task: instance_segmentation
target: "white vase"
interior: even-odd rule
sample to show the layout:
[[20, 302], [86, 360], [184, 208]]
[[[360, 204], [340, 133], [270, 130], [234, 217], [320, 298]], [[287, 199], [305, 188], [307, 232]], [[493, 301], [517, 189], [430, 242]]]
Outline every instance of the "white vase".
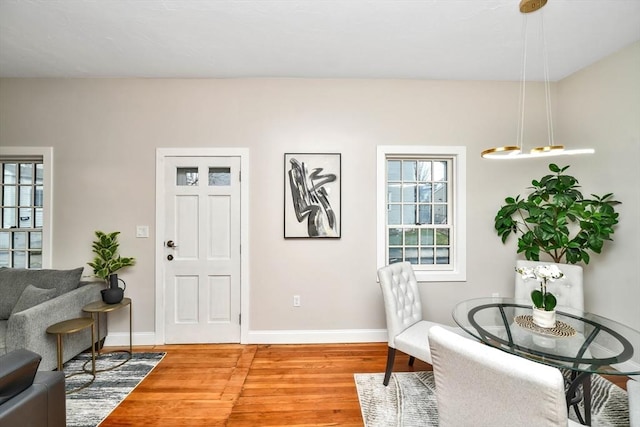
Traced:
[[555, 310], [549, 311], [535, 307], [533, 307], [532, 314], [534, 324], [540, 327], [545, 328], [552, 328], [556, 326], [556, 314]]

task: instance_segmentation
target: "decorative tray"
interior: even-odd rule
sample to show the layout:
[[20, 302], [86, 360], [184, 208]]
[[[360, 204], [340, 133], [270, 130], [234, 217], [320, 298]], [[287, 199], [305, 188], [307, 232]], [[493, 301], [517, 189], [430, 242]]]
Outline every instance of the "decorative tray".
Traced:
[[514, 318], [517, 325], [523, 328], [542, 335], [557, 337], [570, 337], [576, 335], [576, 330], [571, 326], [561, 321], [556, 320], [556, 326], [552, 328], [544, 328], [536, 325], [533, 321], [532, 315], [519, 315]]

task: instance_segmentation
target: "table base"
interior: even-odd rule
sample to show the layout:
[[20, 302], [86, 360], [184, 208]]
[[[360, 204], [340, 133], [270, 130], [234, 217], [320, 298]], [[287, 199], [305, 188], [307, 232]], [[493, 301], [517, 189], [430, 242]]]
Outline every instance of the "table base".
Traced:
[[[128, 350], [113, 350], [111, 351], [103, 351], [98, 354], [96, 358], [96, 361], [100, 360], [100, 357], [107, 354], [120, 353], [127, 353], [128, 357], [116, 364], [107, 368], [99, 369], [94, 370], [97, 373], [104, 372], [113, 370], [123, 365], [127, 362], [132, 359], [132, 352]], [[86, 367], [90, 360], [88, 360], [84, 363], [83, 368], [84, 372], [91, 373], [91, 370], [88, 370]]]
[[[567, 407], [569, 411], [572, 406], [580, 423], [589, 426], [591, 425], [591, 373], [587, 372], [580, 372], [572, 371], [570, 378], [567, 382], [567, 389], [566, 391]], [[578, 405], [582, 400], [584, 403], [584, 414], [581, 413]], [[581, 385], [583, 389], [579, 389]]]

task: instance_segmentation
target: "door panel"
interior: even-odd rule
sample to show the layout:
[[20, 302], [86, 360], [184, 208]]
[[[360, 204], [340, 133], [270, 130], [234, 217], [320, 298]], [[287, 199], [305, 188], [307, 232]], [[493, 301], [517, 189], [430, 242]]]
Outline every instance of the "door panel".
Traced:
[[231, 291], [231, 282], [228, 277], [209, 277], [209, 289], [210, 297], [209, 302], [210, 306], [208, 311], [210, 315], [209, 321], [225, 321], [229, 318], [231, 314], [229, 309], [230, 305]]
[[180, 324], [195, 324], [198, 320], [198, 277], [190, 276], [184, 276], [175, 278], [175, 317], [174, 322]]
[[174, 241], [180, 242], [180, 245], [174, 250], [176, 258], [184, 260], [189, 259], [196, 260], [198, 257], [198, 227], [199, 223], [198, 218], [199, 209], [198, 204], [199, 201], [197, 196], [187, 195], [176, 195], [175, 200], [176, 209], [175, 226]]
[[231, 209], [231, 201], [229, 197], [223, 196], [211, 196], [209, 199], [209, 207], [210, 219], [208, 223], [211, 225], [211, 229], [208, 247], [208, 253], [210, 258], [223, 259], [228, 259], [231, 255], [230, 229], [231, 227], [230, 221]]
[[[165, 164], [166, 217], [165, 248], [165, 343], [203, 343], [240, 342], [240, 188], [239, 177], [240, 157], [167, 157]], [[173, 243], [172, 248], [166, 244], [170, 239]]]

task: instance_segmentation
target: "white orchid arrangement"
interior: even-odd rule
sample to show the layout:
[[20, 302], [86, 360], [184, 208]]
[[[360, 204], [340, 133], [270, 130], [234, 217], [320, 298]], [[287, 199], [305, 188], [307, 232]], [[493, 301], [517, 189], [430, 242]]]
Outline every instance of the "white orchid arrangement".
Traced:
[[563, 277], [564, 275], [557, 265], [539, 265], [535, 267], [526, 267], [516, 268], [516, 270], [521, 276], [523, 280], [534, 279], [540, 282], [540, 289], [532, 290], [531, 297], [532, 301], [537, 308], [551, 311], [556, 307], [557, 301], [554, 295], [546, 291], [547, 281], [554, 281]]

